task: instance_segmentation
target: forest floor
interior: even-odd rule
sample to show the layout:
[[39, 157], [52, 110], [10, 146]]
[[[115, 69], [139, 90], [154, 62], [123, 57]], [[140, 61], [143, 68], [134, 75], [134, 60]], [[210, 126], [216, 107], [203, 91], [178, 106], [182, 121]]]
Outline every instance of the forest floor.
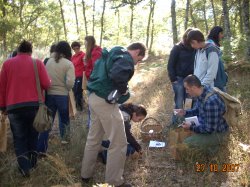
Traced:
[[[239, 121], [239, 128], [232, 128], [227, 145], [223, 146], [218, 154], [213, 158], [208, 159], [205, 155], [193, 156], [188, 156], [180, 161], [175, 161], [170, 154], [168, 143], [168, 127], [170, 123], [173, 109], [173, 94], [171, 85], [166, 72], [166, 57], [152, 57], [137, 66], [135, 74], [130, 83], [130, 87], [133, 93], [130, 101], [135, 103], [142, 104], [147, 108], [148, 115], [158, 120], [164, 127], [162, 140], [168, 145], [164, 148], [148, 148], [148, 143], [141, 142], [140, 125], [142, 124], [132, 124], [132, 131], [134, 135], [142, 144], [144, 152], [142, 157], [138, 159], [128, 158], [126, 163], [124, 176], [126, 180], [134, 186], [143, 187], [186, 187], [195, 186], [199, 187], [208, 186], [221, 186], [225, 187], [246, 186], [250, 186], [250, 155], [240, 147], [239, 143], [250, 144], [250, 117], [250, 80], [250, 72], [235, 66], [229, 67], [229, 77], [228, 92], [236, 96], [242, 101], [243, 113]], [[58, 130], [54, 129], [51, 134], [48, 153], [48, 157], [39, 160], [38, 166], [31, 174], [30, 178], [23, 178], [19, 174], [11, 140], [9, 142], [8, 152], [0, 154], [0, 186], [34, 186], [38, 187], [47, 186], [103, 186], [105, 170], [105, 166], [98, 160], [96, 166], [96, 171], [92, 183], [88, 185], [81, 183], [80, 175], [81, 165], [87, 131], [86, 125], [87, 121], [87, 115], [85, 111], [76, 115], [75, 119], [71, 119], [71, 142], [67, 145], [61, 145], [58, 136]], [[217, 164], [220, 169], [223, 164], [239, 164], [239, 170], [234, 172], [211, 172], [209, 168], [209, 164]], [[196, 164], [204, 164], [205, 168], [203, 172], [197, 172]]]

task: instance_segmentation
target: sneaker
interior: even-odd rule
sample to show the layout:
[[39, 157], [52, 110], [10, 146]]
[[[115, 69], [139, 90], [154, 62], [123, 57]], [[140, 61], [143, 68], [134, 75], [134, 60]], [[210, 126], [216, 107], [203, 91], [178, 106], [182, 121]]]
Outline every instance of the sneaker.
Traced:
[[61, 144], [65, 145], [70, 143], [69, 142], [64, 140], [63, 141], [62, 139]]

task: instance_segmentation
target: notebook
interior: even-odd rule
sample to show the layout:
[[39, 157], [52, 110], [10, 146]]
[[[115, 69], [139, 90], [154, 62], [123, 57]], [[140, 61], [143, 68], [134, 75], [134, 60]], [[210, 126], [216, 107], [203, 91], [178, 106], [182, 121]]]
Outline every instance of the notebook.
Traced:
[[196, 126], [199, 126], [200, 125], [198, 120], [197, 116], [191, 116], [193, 117], [189, 117], [185, 118], [186, 123], [187, 122], [191, 122], [189, 123], [194, 122]]

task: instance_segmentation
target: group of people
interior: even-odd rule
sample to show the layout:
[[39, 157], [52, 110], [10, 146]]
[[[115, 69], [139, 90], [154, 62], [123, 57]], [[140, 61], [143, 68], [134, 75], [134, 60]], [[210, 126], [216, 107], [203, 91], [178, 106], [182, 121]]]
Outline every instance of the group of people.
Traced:
[[[223, 29], [219, 26], [215, 26], [210, 30], [206, 41], [202, 32], [197, 29], [187, 29], [183, 36], [183, 38], [181, 42], [174, 46], [170, 54], [168, 65], [168, 73], [175, 94], [174, 98], [175, 104], [175, 111], [178, 116], [190, 117], [191, 116], [197, 116], [199, 124], [195, 124], [194, 122], [183, 122], [182, 127], [191, 131], [195, 133], [184, 140], [184, 144], [188, 147], [196, 148], [204, 150], [209, 154], [215, 153], [229, 129], [228, 125], [223, 116], [226, 110], [225, 104], [222, 98], [218, 94], [213, 92], [213, 87], [217, 87], [221, 90], [225, 92], [228, 77], [225, 71], [220, 48], [220, 42], [223, 37]], [[193, 98], [193, 104], [191, 108], [185, 109], [185, 102], [188, 97]], [[174, 121], [176, 118], [172, 117]]]
[[[86, 76], [88, 83], [89, 111], [91, 118], [91, 123], [89, 130], [83, 158], [81, 175], [84, 182], [87, 182], [94, 175], [94, 164], [99, 153], [106, 164], [106, 172], [105, 181], [110, 184], [117, 186], [126, 186], [123, 177], [123, 173], [126, 156], [137, 152], [141, 155], [142, 151], [140, 146], [133, 136], [130, 130], [131, 126], [130, 121], [138, 122], [144, 119], [147, 114], [146, 110], [143, 106], [130, 103], [122, 104], [130, 97], [128, 86], [128, 82], [132, 77], [134, 73], [134, 66], [144, 58], [146, 54], [146, 47], [141, 43], [133, 43], [126, 48], [117, 46], [109, 50], [103, 49], [95, 44], [95, 40], [93, 36], [87, 36], [84, 43], [86, 50], [85, 54], [80, 48], [80, 42], [74, 42], [70, 45], [67, 41], [61, 41], [51, 46], [50, 53], [50, 57], [42, 61], [32, 58], [33, 45], [28, 41], [23, 40], [19, 45], [15, 54], [11, 55], [2, 65], [0, 75], [0, 108], [3, 115], [8, 115], [13, 136], [15, 151], [18, 163], [18, 169], [24, 177], [29, 177], [32, 169], [36, 167], [38, 156], [46, 156], [46, 152], [48, 148], [48, 140], [50, 130], [40, 133], [35, 130], [33, 126], [33, 122], [39, 107], [38, 91], [36, 86], [36, 82], [34, 65], [36, 62], [43, 100], [47, 106], [52, 111], [53, 121], [58, 111], [61, 143], [66, 145], [70, 140], [69, 136], [70, 130], [69, 107], [69, 91], [73, 89], [76, 102], [76, 108], [81, 111], [83, 110], [82, 82], [83, 76]], [[108, 150], [104, 150], [100, 149], [101, 144]], [[103, 141], [104, 135], [107, 139]], [[75, 52], [73, 56], [71, 50]]]
[[[131, 133], [131, 121], [140, 122], [146, 117], [147, 111], [143, 106], [130, 103], [125, 103], [130, 96], [128, 84], [134, 73], [134, 66], [146, 57], [146, 46], [140, 42], [133, 43], [126, 48], [118, 46], [108, 49], [97, 46], [93, 36], [86, 36], [84, 43], [86, 51], [82, 52], [80, 42], [75, 41], [71, 45], [65, 41], [61, 41], [51, 46], [50, 57], [42, 61], [32, 58], [32, 44], [24, 39], [18, 47], [17, 53], [5, 61], [2, 66], [0, 76], [0, 108], [3, 114], [8, 114], [11, 129], [13, 134], [15, 151], [21, 175], [28, 177], [32, 168], [36, 167], [38, 153], [46, 153], [48, 146], [49, 131], [38, 133], [33, 127], [33, 122], [39, 106], [34, 67], [35, 62], [37, 65], [41, 89], [47, 93], [43, 99], [52, 113], [54, 119], [57, 111], [59, 116], [59, 124], [61, 143], [65, 144], [69, 142], [70, 125], [69, 110], [69, 91], [73, 89], [77, 110], [82, 111], [84, 102], [82, 84], [84, 76], [88, 81], [88, 111], [91, 123], [88, 133], [82, 162], [81, 177], [83, 182], [88, 183], [95, 173], [95, 163], [99, 154], [106, 165], [105, 182], [117, 186], [131, 186], [124, 181], [123, 175], [126, 157], [136, 152], [142, 155], [142, 148]], [[223, 116], [225, 112], [225, 103], [216, 93], [208, 95], [215, 86], [226, 92], [225, 88], [227, 80], [221, 55], [220, 42], [223, 36], [223, 31], [221, 27], [217, 26], [212, 28], [206, 42], [203, 33], [197, 29], [189, 29], [184, 33], [182, 41], [174, 46], [170, 54], [168, 65], [168, 73], [175, 95], [175, 110], [179, 116], [198, 116], [199, 124], [183, 122], [182, 127], [196, 133], [183, 142], [190, 147], [207, 148], [212, 149], [220, 143], [229, 128]], [[195, 98], [192, 109], [184, 110], [185, 101], [187, 97]], [[71, 49], [75, 53], [72, 57]], [[106, 149], [100, 149], [101, 146]]]

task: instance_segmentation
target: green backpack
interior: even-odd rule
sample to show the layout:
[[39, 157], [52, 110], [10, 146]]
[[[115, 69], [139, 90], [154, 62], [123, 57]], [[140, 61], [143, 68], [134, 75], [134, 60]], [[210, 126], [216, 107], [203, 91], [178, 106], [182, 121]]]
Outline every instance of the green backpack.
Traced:
[[[98, 96], [103, 98], [107, 98], [110, 93], [110, 92], [114, 90], [112, 82], [110, 77], [109, 76], [109, 72], [113, 65], [115, 61], [119, 59], [119, 58], [123, 58], [126, 51], [127, 50], [122, 47], [116, 46], [115, 48], [109, 49], [105, 48], [102, 50], [102, 54], [101, 58], [97, 60], [94, 66], [93, 72], [91, 74], [87, 87], [90, 92], [95, 92]], [[126, 95], [122, 95], [117, 102], [117, 103], [121, 104], [128, 100], [130, 96], [130, 92]], [[131, 60], [133, 59], [130, 56]]]
[[215, 87], [214, 87], [212, 92], [209, 92], [206, 96], [204, 102], [206, 102], [208, 98], [209, 97], [215, 93], [217, 93], [221, 98], [224, 101], [225, 105], [225, 110], [226, 110], [223, 116], [223, 117], [226, 121], [229, 126], [234, 127], [238, 125], [238, 123], [239, 119], [238, 119], [241, 114], [242, 116], [242, 111], [241, 102], [236, 98], [232, 96], [227, 93], [226, 93]]

